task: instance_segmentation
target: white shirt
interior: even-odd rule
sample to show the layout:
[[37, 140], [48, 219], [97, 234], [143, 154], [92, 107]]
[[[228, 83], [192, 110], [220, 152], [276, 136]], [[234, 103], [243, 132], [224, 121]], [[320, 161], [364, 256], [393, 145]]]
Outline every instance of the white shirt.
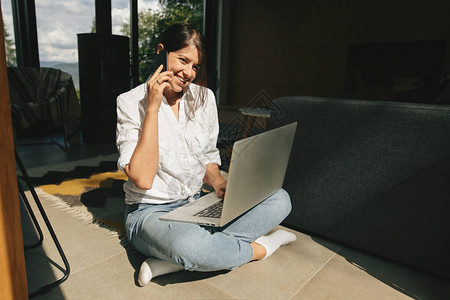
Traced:
[[[178, 121], [164, 96], [158, 114], [159, 160], [157, 172], [151, 190], [138, 189], [130, 179], [124, 184], [125, 200], [127, 204], [140, 203], [166, 203], [190, 197], [199, 192], [202, 186], [207, 164], [212, 163], [220, 165], [220, 155], [216, 145], [219, 128], [216, 103], [214, 95], [211, 90], [207, 89], [205, 103], [196, 110], [193, 117], [188, 117], [188, 101], [193, 101], [202, 87], [191, 83], [180, 101]], [[145, 83], [117, 97], [117, 118], [116, 141], [120, 155], [118, 161], [118, 167], [123, 173], [125, 166], [129, 163], [140, 136], [147, 105], [147, 87]]]

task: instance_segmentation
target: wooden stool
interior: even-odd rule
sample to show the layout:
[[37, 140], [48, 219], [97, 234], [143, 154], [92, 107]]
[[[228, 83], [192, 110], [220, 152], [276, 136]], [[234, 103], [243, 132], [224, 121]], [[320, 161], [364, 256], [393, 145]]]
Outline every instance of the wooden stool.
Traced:
[[242, 123], [241, 128], [239, 132], [242, 132], [245, 126], [245, 130], [241, 138], [242, 139], [246, 138], [248, 135], [254, 123], [255, 119], [259, 117], [260, 118], [270, 119], [271, 117], [271, 112], [269, 108], [261, 107], [247, 107], [243, 108], [238, 109], [244, 117], [244, 119]]

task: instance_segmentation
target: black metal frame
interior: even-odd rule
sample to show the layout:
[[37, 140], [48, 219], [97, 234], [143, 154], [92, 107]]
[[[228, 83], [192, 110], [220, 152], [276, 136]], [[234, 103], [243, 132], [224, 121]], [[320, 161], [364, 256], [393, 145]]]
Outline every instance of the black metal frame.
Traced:
[[17, 65], [20, 67], [39, 67], [40, 65], [39, 59], [38, 42], [35, 6], [35, 0], [29, 0], [25, 1], [19, 0], [11, 0], [13, 16], [16, 50]]
[[[70, 273], [70, 268], [69, 263], [60, 244], [56, 235], [48, 218], [36, 192], [31, 182], [27, 172], [16, 150], [15, 153], [15, 157], [16, 163], [19, 168], [23, 178], [27, 186], [31, 193], [41, 215], [46, 225], [56, 247], [62, 259], [66, 269], [61, 268], [63, 273], [63, 277], [49, 284], [43, 286], [37, 290], [29, 294], [29, 298], [42, 294], [49, 292], [52, 288], [66, 281]], [[25, 250], [33, 248], [42, 245], [43, 240], [44, 236], [34, 213], [28, 200], [25, 194], [24, 189], [18, 177], [17, 176], [19, 193], [21, 197], [24, 202], [27, 209], [38, 232], [39, 236], [39, 241], [31, 245], [25, 246]]]

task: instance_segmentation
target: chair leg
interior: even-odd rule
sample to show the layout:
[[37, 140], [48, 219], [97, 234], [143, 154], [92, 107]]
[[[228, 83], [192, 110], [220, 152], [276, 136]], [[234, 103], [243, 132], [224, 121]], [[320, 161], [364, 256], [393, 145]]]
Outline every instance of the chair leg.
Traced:
[[243, 139], [247, 138], [249, 133], [250, 133], [250, 129], [251, 129], [254, 123], [255, 119], [255, 117], [253, 116], [251, 116], [250, 119], [249, 123], [248, 123], [245, 131], [242, 137], [242, 139]]
[[242, 139], [246, 132], [248, 125], [247, 121], [249, 117], [250, 116], [244, 115], [244, 119], [243, 119], [239, 130], [237, 134], [235, 142], [241, 139]]
[[59, 105], [58, 104], [59, 111], [58, 113], [59, 117], [63, 132], [64, 146], [64, 150], [67, 150], [68, 147], [67, 142], [67, 135], [65, 123], [64, 124], [65, 118], [65, 113], [64, 108], [62, 102], [62, 100], [58, 101]]
[[[60, 244], [57, 237], [47, 216], [44, 209], [34, 188], [30, 181], [30, 179], [22, 162], [16, 150], [15, 155], [16, 162], [29, 189], [32, 195], [40, 213], [46, 225], [56, 247], [63, 261], [65, 268], [63, 271], [63, 277], [55, 281], [40, 288], [34, 292], [28, 295], [30, 298], [42, 294], [49, 292], [52, 288], [66, 281], [70, 273], [70, 267], [68, 261]], [[26, 199], [25, 193], [23, 195]]]
[[19, 194], [25, 205], [27, 209], [27, 210], [31, 217], [34, 225], [38, 233], [39, 238], [38, 242], [35, 243], [30, 245], [24, 245], [24, 249], [27, 250], [42, 245], [43, 239], [44, 237], [41, 229], [34, 213], [28, 200], [26, 196], [23, 188], [18, 177], [18, 184]]
[[64, 122], [64, 113], [61, 101], [57, 101], [56, 105], [57, 113], [57, 117], [62, 127], [63, 133], [64, 146], [61, 145], [53, 139], [53, 135], [51, 133], [51, 138], [54, 143], [59, 146], [64, 150], [67, 151], [68, 147], [68, 143], [67, 141], [68, 139]]

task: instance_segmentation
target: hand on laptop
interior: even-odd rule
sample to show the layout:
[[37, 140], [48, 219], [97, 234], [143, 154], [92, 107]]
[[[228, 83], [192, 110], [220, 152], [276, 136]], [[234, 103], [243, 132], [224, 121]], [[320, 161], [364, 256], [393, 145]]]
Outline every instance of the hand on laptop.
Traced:
[[225, 180], [224, 182], [223, 182], [215, 187], [214, 188], [215, 191], [218, 196], [222, 198], [224, 197], [227, 183]]
[[206, 172], [204, 178], [204, 182], [211, 187], [213, 187], [215, 192], [218, 196], [223, 198], [225, 193], [227, 183], [222, 176], [219, 170], [218, 165], [214, 163], [211, 163], [206, 165]]

